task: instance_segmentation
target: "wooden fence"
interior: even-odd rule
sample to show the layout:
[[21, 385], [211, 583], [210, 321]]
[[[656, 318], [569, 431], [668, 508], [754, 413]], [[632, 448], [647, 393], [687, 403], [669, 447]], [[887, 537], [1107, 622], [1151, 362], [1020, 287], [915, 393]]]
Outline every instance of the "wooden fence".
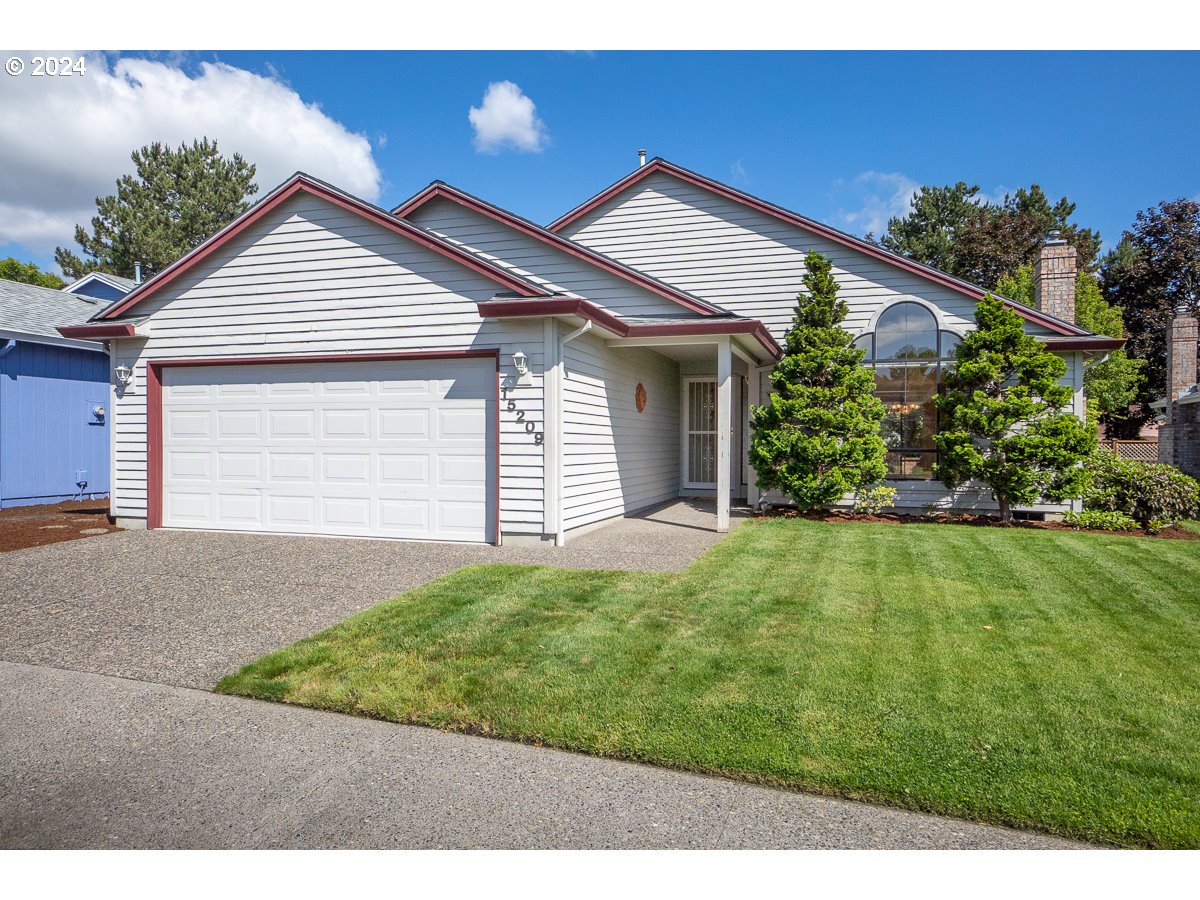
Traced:
[[1102, 441], [1100, 445], [1110, 447], [1116, 455], [1122, 458], [1150, 462], [1158, 462], [1158, 441], [1136, 440], [1119, 440], [1115, 439], [1110, 441]]

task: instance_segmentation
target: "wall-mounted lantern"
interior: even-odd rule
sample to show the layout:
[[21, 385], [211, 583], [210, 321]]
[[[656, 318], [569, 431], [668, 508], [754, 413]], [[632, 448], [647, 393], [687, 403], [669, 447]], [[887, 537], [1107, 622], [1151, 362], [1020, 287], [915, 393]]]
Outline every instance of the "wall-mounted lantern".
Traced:
[[514, 368], [518, 376], [525, 376], [528, 372], [528, 364], [526, 355], [519, 350], [514, 353], [512, 357]]

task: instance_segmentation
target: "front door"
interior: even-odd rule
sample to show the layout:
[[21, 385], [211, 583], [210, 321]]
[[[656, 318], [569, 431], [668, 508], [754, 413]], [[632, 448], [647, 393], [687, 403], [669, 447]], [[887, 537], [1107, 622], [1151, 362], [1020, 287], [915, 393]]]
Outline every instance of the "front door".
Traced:
[[717, 474], [717, 441], [716, 418], [717, 393], [715, 379], [699, 378], [686, 378], [684, 382], [684, 437], [682, 450], [683, 460], [683, 486], [685, 490], [715, 490]]

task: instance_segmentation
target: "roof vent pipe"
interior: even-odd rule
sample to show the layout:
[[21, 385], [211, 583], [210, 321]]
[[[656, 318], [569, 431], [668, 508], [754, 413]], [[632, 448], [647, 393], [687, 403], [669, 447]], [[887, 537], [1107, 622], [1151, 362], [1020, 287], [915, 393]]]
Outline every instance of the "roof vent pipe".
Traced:
[[136, 284], [140, 285], [142, 282], [141, 261], [137, 261], [135, 264], [135, 275], [134, 280]]
[[638, 152], [639, 164], [639, 168], [644, 166], [646, 162], [647, 149], [640, 149], [636, 152]]

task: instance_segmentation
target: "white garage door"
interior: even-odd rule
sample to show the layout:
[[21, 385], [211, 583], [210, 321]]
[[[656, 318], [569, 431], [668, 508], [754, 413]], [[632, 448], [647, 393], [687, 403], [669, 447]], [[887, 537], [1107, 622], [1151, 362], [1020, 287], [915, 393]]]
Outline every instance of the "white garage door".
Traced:
[[162, 384], [163, 461], [162, 524], [166, 527], [462, 541], [493, 541], [495, 524], [495, 362], [490, 359], [467, 359], [165, 367]]

